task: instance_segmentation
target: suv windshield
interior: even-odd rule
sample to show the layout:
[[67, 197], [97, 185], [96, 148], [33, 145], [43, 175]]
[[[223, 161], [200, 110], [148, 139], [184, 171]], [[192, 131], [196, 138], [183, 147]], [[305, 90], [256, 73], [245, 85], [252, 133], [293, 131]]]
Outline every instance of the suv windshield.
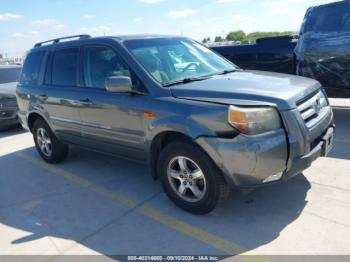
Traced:
[[155, 80], [164, 86], [179, 82], [186, 82], [203, 79], [208, 76], [233, 71], [237, 69], [234, 65], [210, 50], [197, 42], [184, 38], [162, 38], [160, 39], [153, 39], [131, 40], [125, 41], [124, 44], [142, 66], [152, 75]]

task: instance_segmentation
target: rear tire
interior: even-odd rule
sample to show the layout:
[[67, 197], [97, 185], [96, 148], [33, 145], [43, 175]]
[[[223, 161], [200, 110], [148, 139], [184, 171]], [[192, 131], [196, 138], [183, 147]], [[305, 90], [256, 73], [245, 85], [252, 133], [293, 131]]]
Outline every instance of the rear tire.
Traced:
[[38, 119], [34, 122], [33, 129], [33, 136], [36, 147], [39, 154], [46, 162], [51, 163], [58, 163], [62, 161], [67, 157], [69, 149], [68, 145], [64, 144], [59, 141], [46, 122], [42, 119]]
[[162, 186], [168, 197], [179, 207], [189, 212], [196, 214], [206, 214], [214, 210], [217, 205], [229, 195], [229, 188], [222, 174], [212, 161], [200, 148], [185, 142], [172, 142], [161, 151], [158, 163], [158, 172]]

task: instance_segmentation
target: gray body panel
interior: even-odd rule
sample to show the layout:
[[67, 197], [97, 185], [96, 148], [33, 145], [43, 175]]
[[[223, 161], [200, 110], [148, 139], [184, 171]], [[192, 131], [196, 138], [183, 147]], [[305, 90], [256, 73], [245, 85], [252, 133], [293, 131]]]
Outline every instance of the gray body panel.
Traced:
[[[230, 74], [218, 76], [205, 80], [163, 88], [144, 70], [123, 45], [123, 37], [105, 37], [84, 39], [34, 48], [34, 50], [53, 50], [70, 46], [101, 45], [112, 47], [121, 57], [135, 75], [142, 83], [144, 90], [136, 94], [122, 93], [111, 93], [101, 89], [78, 87], [46, 87], [42, 82], [37, 86], [30, 87], [18, 84], [17, 93], [20, 109], [19, 115], [25, 127], [29, 128], [29, 119], [34, 113], [44, 118], [55, 133], [62, 141], [75, 144], [137, 160], [147, 161], [154, 171], [152, 159], [152, 143], [162, 134], [173, 132], [184, 135], [204, 150], [222, 171], [228, 184], [243, 187], [248, 187], [262, 184], [267, 177], [283, 171], [289, 177], [298, 173], [315, 158], [308, 158], [309, 162], [301, 164], [297, 160], [312, 152], [310, 144], [324, 134], [333, 123], [331, 111], [311, 130], [307, 129], [296, 108], [298, 101], [321, 89], [319, 82], [310, 79], [294, 76], [253, 71], [238, 71]], [[228, 124], [227, 117], [229, 105], [274, 106], [280, 113], [284, 124], [283, 128], [260, 135], [250, 136], [242, 134]], [[144, 112], [152, 112], [152, 117], [145, 117]], [[48, 97], [43, 99], [43, 94]]]
[[91, 104], [86, 104], [79, 108], [79, 113], [82, 121], [81, 130], [84, 139], [89, 143], [96, 141], [95, 149], [100, 149], [99, 147], [104, 144], [109, 152], [118, 154], [122, 154], [140, 160], [145, 158], [144, 150], [145, 132], [143, 126], [143, 116], [144, 104], [148, 98], [144, 96], [131, 96], [126, 93], [109, 93], [104, 90], [93, 89], [85, 97], [90, 100]]

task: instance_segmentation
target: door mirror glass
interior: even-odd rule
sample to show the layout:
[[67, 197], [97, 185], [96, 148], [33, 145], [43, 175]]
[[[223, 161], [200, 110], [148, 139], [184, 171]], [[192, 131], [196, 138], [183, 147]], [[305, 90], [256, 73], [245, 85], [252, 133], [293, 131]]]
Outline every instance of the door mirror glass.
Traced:
[[106, 80], [106, 89], [108, 92], [119, 93], [130, 93], [133, 91], [132, 86], [132, 82], [130, 77], [122, 76], [115, 76], [111, 77], [108, 77]]

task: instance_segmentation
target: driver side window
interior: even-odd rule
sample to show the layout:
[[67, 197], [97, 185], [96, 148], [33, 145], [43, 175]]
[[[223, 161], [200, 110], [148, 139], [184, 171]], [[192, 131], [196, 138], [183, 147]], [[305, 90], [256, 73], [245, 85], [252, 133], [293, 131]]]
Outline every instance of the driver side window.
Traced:
[[128, 67], [124, 63], [116, 52], [112, 49], [108, 47], [103, 47], [89, 46], [84, 48], [84, 63], [83, 61], [84, 69], [84, 76], [85, 86], [87, 87], [104, 89], [106, 80], [108, 77], [117, 76], [126, 76], [130, 77], [130, 73]]

